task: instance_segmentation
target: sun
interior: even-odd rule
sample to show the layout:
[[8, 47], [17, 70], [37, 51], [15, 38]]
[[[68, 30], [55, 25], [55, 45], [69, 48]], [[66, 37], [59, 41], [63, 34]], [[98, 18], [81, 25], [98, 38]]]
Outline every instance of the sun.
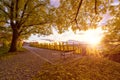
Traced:
[[102, 36], [103, 30], [100, 28], [96, 28], [98, 29], [90, 29], [84, 32], [83, 38], [84, 42], [89, 43], [87, 44], [95, 45], [99, 44], [102, 39], [103, 35]]

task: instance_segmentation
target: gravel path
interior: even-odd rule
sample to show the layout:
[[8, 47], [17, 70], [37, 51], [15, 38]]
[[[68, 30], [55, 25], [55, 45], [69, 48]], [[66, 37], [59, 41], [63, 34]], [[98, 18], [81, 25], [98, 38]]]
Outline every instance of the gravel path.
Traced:
[[46, 62], [40, 58], [38, 58], [38, 57], [34, 55], [29, 53], [30, 52], [24, 52], [20, 53], [18, 51], [16, 55], [12, 55], [5, 57], [1, 58], [0, 61], [0, 80], [30, 80], [31, 77], [35, 75], [38, 71], [39, 70], [41, 69], [41, 66]]
[[46, 49], [37, 48], [33, 47], [26, 46], [23, 48], [25, 48], [31, 52], [29, 53], [31, 53], [36, 56], [37, 56], [47, 62], [51, 64], [53, 64], [62, 57], [60, 55], [61, 51], [58, 51]]
[[39, 72], [42, 68], [42, 67], [45, 63], [49, 63], [53, 65], [59, 62], [61, 63], [70, 61], [72, 60], [67, 60], [61, 59], [60, 53], [62, 52], [58, 51], [57, 51], [45, 49], [35, 48], [27, 46], [24, 47], [27, 49], [27, 50], [23, 52], [15, 52], [18, 54], [11, 55], [13, 54], [4, 57], [0, 57], [0, 80], [31, 80], [31, 78]]

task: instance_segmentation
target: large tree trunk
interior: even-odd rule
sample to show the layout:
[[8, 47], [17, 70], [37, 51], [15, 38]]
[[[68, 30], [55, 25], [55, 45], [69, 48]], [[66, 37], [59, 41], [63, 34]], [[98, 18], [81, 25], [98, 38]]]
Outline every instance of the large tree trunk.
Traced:
[[9, 52], [13, 52], [17, 51], [17, 43], [19, 36], [17, 31], [15, 30], [13, 30], [12, 39], [10, 47]]

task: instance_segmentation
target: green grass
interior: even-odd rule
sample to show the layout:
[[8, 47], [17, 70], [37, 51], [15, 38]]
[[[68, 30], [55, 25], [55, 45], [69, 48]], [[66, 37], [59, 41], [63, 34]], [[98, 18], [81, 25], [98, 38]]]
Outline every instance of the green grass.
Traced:
[[9, 48], [5, 47], [0, 47], [0, 58], [1, 60], [5, 60], [9, 59], [13, 57], [13, 55], [17, 54], [16, 53], [12, 53], [8, 54], [8, 52]]
[[2, 59], [6, 60], [13, 57], [15, 55], [19, 53], [20, 52], [22, 52], [26, 50], [25, 48], [19, 48], [17, 52], [8, 52], [9, 48], [0, 47], [0, 59]]
[[37, 75], [33, 77], [33, 80], [120, 80], [120, 63], [115, 62], [108, 60], [104, 58], [90, 57], [84, 57], [80, 59], [71, 63], [65, 64], [49, 65], [49, 64], [45, 66], [44, 65], [42, 71], [39, 71]]
[[[8, 52], [9, 48], [5, 47], [0, 47], [0, 55], [2, 55]], [[23, 48], [19, 48], [17, 49], [19, 53], [20, 52], [27, 50], [26, 49], [22, 47]]]
[[22, 52], [27, 50], [26, 49], [22, 47], [23, 48], [17, 48], [18, 52]]
[[8, 48], [2, 47], [0, 47], [0, 55], [2, 55], [8, 52]]

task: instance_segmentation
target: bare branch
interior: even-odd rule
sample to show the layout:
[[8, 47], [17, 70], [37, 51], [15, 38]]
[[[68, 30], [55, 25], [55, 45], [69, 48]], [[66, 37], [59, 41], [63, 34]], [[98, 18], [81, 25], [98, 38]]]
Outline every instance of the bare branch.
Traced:
[[15, 15], [16, 21], [16, 25], [18, 22], [17, 18], [18, 16], [18, 8], [19, 10], [18, 6], [19, 0], [16, 0], [16, 6], [15, 7], [16, 11]]
[[74, 20], [76, 24], [77, 27], [79, 28], [78, 24], [77, 19], [80, 9], [80, 8], [82, 4], [82, 1], [84, 0], [80, 0], [79, 4], [76, 15], [75, 14], [75, 19]]
[[75, 21], [76, 25], [79, 29], [78, 23], [76, 18]]
[[77, 11], [75, 18], [76, 21], [80, 8], [82, 4], [82, 1], [84, 0], [80, 0], [79, 5]]
[[95, 0], [95, 12], [97, 15], [97, 0]]

